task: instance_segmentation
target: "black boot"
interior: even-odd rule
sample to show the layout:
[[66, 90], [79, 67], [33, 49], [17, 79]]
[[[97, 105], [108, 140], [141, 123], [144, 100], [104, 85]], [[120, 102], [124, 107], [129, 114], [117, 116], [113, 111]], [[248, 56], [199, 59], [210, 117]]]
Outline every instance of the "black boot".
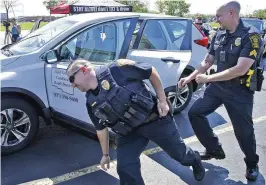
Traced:
[[226, 157], [224, 152], [221, 146], [219, 146], [216, 150], [212, 151], [206, 151], [201, 155], [201, 159], [204, 160], [209, 160], [213, 158], [218, 159], [224, 159]]
[[199, 153], [196, 151], [195, 150], [196, 161], [194, 165], [192, 165], [194, 178], [198, 181], [200, 181], [204, 178], [205, 174], [205, 168], [203, 167]]
[[246, 178], [251, 181], [256, 181], [259, 173], [259, 169], [257, 164], [255, 167], [247, 167], [246, 172]]

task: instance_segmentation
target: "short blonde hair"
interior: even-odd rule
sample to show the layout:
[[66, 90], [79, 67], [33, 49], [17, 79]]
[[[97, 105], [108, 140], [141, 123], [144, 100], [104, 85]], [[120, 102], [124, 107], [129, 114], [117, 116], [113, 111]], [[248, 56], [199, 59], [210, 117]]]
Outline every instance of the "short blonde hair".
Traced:
[[71, 63], [70, 64], [67, 69], [67, 75], [70, 76], [77, 71], [82, 67], [84, 66], [91, 67], [92, 67], [92, 65], [88, 60], [84, 59], [77, 59]]

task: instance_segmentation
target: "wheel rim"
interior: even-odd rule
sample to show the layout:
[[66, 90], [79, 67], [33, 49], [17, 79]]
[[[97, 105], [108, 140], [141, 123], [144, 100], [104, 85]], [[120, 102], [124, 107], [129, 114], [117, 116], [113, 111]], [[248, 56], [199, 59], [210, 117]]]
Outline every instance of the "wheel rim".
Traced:
[[8, 109], [6, 109], [2, 111], [1, 112], [1, 146], [5, 146], [5, 147], [17, 145], [18, 144], [25, 140], [25, 139], [28, 135], [30, 130], [31, 124], [29, 117], [26, 113], [21, 110], [12, 108]]
[[179, 92], [169, 92], [168, 94], [168, 98], [170, 101], [172, 105], [175, 109], [178, 108], [179, 108], [185, 104], [188, 100], [189, 94], [189, 89], [188, 85], [185, 85], [185, 87], [180, 89], [179, 88]]

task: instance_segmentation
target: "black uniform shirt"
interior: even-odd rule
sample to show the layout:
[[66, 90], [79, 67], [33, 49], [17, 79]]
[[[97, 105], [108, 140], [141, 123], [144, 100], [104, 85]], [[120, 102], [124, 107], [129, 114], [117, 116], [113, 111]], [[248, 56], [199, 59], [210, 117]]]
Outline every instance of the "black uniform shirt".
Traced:
[[[250, 58], [255, 60], [259, 52], [262, 45], [261, 38], [260, 34], [256, 32], [252, 28], [244, 26], [242, 21], [241, 18], [238, 26], [235, 32], [230, 34], [228, 30], [218, 30], [216, 34], [212, 40], [209, 50], [209, 54], [215, 56], [216, 61], [217, 59], [218, 69], [219, 67], [220, 62], [228, 63], [227, 64], [229, 65], [225, 65], [229, 68], [232, 67], [236, 65], [239, 57], [243, 57]], [[225, 51], [225, 56], [221, 55], [220, 51]], [[219, 51], [218, 49], [222, 49]], [[223, 61], [223, 57], [225, 57], [224, 59]], [[221, 47], [218, 46], [223, 46]]]
[[[120, 65], [111, 64], [110, 66], [110, 70], [113, 77], [117, 84], [122, 86], [127, 83], [128, 83], [129, 80], [142, 80], [149, 79], [150, 76], [152, 71], [152, 66], [146, 63], [145, 63], [123, 64], [121, 61]], [[105, 126], [99, 123], [99, 119], [95, 116], [92, 113], [92, 111], [91, 106], [86, 103], [86, 105], [88, 112], [90, 118], [96, 129], [97, 130], [101, 130], [105, 128]], [[99, 86], [94, 90], [92, 92], [93, 94], [97, 95], [99, 91]]]

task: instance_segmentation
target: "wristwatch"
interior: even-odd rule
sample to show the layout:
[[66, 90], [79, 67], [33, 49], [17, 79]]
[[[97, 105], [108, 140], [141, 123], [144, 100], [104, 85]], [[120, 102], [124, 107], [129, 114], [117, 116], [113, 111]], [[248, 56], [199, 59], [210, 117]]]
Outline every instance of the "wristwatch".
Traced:
[[102, 155], [108, 157], [110, 155], [108, 154], [104, 154]]

